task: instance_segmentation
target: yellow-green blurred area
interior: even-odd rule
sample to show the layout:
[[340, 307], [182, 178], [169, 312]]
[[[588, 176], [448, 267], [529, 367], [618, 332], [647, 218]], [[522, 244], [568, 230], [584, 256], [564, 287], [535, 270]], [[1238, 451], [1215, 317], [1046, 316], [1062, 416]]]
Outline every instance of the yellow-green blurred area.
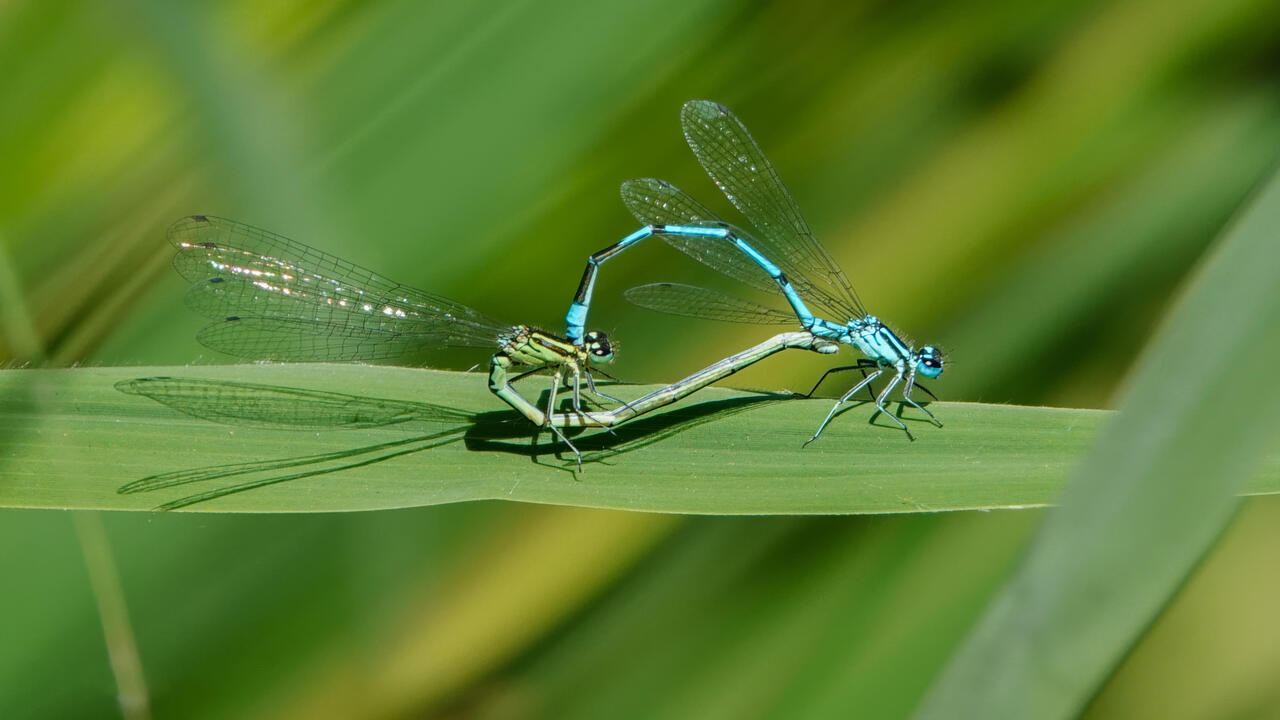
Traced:
[[[616, 189], [628, 177], [661, 177], [730, 214], [680, 137], [678, 107], [689, 98], [715, 98], [738, 113], [767, 151], [822, 241], [842, 263], [869, 309], [909, 336], [945, 348], [950, 365], [931, 389], [945, 399], [1107, 408], [1174, 293], [1280, 151], [1280, 4], [1255, 0], [1144, 0], [944, 3], [690, 0], [499, 2], [44, 2], [0, 3], [0, 361], [12, 365], [223, 363], [192, 339], [202, 322], [184, 308], [163, 230], [181, 215], [211, 213], [268, 228], [503, 319], [558, 331], [587, 256], [635, 229]], [[296, 516], [67, 515], [6, 510], [0, 517], [0, 717], [371, 717], [582, 718], [907, 717], [1014, 563], [1040, 512], [833, 518], [692, 518], [490, 503], [371, 514]], [[1094, 701], [1088, 717], [1242, 718], [1280, 715], [1280, 584], [1273, 570], [1280, 503], [1251, 499], [1230, 533]], [[625, 305], [620, 292], [641, 281], [676, 280], [742, 291], [656, 241], [628, 252], [602, 269], [591, 323], [616, 338], [620, 356], [610, 372], [629, 382], [667, 382], [768, 336], [773, 330], [656, 316]], [[734, 386], [806, 389], [831, 359], [778, 356], [733, 379]], [[1250, 379], [1224, 378], [1224, 390], [1248, 397]], [[430, 453], [413, 458], [430, 477]]]

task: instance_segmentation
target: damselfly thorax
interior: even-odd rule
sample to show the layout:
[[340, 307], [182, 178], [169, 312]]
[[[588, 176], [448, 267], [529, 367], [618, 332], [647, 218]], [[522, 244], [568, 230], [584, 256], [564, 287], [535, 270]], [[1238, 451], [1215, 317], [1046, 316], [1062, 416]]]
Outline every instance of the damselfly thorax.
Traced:
[[500, 355], [504, 357], [513, 365], [554, 368], [558, 367], [584, 374], [590, 365], [609, 362], [613, 355], [611, 343], [605, 333], [587, 332], [582, 345], [577, 345], [567, 339], [524, 325], [516, 325], [509, 332], [499, 335]]

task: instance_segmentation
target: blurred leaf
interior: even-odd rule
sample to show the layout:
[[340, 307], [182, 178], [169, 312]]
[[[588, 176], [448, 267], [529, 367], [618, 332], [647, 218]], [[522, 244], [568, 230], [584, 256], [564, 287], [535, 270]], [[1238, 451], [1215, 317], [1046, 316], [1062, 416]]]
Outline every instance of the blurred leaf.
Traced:
[[[1161, 12], [1159, 0], [1129, 0], [1107, 3], [1075, 29], [1019, 91], [1000, 103], [864, 216], [856, 218], [842, 235], [851, 246], [863, 248], [857, 259], [863, 267], [896, 268], [916, 257], [930, 260], [911, 267], [920, 286], [948, 288], [948, 278], [963, 278], [982, 269], [991, 257], [1020, 240], [1028, 224], [1059, 207], [1088, 196], [1096, 186], [1146, 160], [1152, 144], [1182, 117], [1161, 111], [1171, 69], [1212, 44], [1225, 42], [1247, 17], [1257, 0], [1191, 0], [1176, 13]], [[859, 279], [864, 296], [890, 297], [897, 279], [886, 272]], [[945, 306], [948, 293], [934, 292], [927, 299], [936, 307]]]
[[[1155, 717], [1170, 720], [1210, 718], [1272, 718], [1277, 716], [1276, 667], [1280, 666], [1280, 624], [1269, 622], [1280, 603], [1280, 573], [1269, 572], [1257, 557], [1275, 547], [1280, 526], [1280, 495], [1246, 501], [1230, 529], [1168, 609], [1164, 611], [1088, 706], [1085, 719]], [[1193, 692], [1167, 692], [1170, 687], [1194, 688]]]
[[847, 518], [700, 518], [690, 522], [610, 595], [587, 610], [572, 627], [552, 637], [512, 667], [498, 670], [491, 682], [476, 687], [468, 702], [482, 710], [513, 705], [522, 712], [494, 713], [497, 717], [612, 718], [681, 717], [709, 718], [902, 717], [988, 596], [990, 587], [1006, 574], [1037, 512], [1018, 513], [965, 513]]
[[[46, 717], [119, 717], [112, 675], [93, 598], [85, 572], [84, 557], [74, 534], [70, 514], [5, 511], [0, 516], [0, 541], [8, 551], [0, 554], [0, 571], [17, 580], [6, 585], [0, 629], [5, 639], [0, 647], [0, 716], [11, 718]], [[56, 678], [62, 692], [50, 692], [51, 678]], [[8, 449], [0, 437], [0, 453]], [[28, 547], [28, 552], [15, 552], [17, 547]]]
[[18, 278], [10, 262], [9, 254], [2, 243], [4, 238], [0, 237], [0, 358], [12, 357], [20, 361], [31, 361], [38, 360], [42, 354], [39, 337], [33, 326]]
[[[1098, 347], [1107, 344], [1099, 336], [1108, 325], [1127, 321], [1128, 334], [1145, 330], [1145, 314], [1108, 312], [1132, 302], [1135, 291], [1159, 292], [1193, 263], [1250, 189], [1267, 176], [1280, 143], [1280, 127], [1274, 97], [1245, 96], [1213, 105], [1158, 159], [1097, 204], [1074, 215], [1053, 238], [998, 267], [982, 302], [960, 306], [942, 329], [941, 347], [981, 348], [981, 369], [956, 375], [949, 385], [950, 396], [992, 400], [1041, 394], [1079, 363], [1080, 346]], [[1095, 383], [1097, 396], [1088, 405], [1104, 402], [1112, 383]], [[1130, 362], [1133, 348], [1119, 349], [1121, 361]], [[1001, 387], [1004, 392], [993, 398], [992, 387]]]
[[[496, 665], [508, 660], [584, 605], [636, 563], [683, 521], [676, 516], [594, 511], [577, 508], [549, 508], [520, 525], [508, 528], [494, 537], [450, 583], [446, 592], [435, 594], [428, 610], [395, 630], [395, 637], [386, 639], [374, 660], [362, 659], [358, 668], [347, 663], [336, 676], [349, 678], [354, 672], [367, 673], [369, 681], [361, 688], [362, 714], [399, 716], [462, 691]], [[313, 705], [325, 696], [308, 683], [302, 694]], [[294, 711], [277, 713], [281, 717], [311, 716]]]
[[74, 519], [78, 539], [85, 556], [85, 563], [102, 627], [106, 649], [117, 687], [117, 698], [121, 715], [127, 720], [145, 720], [150, 717], [150, 701], [116, 563], [111, 554], [110, 546], [99, 512], [75, 513]]
[[1223, 530], [1239, 503], [1236, 497], [1265, 456], [1273, 455], [1280, 421], [1280, 384], [1263, 381], [1241, 395], [1225, 384], [1267, 377], [1280, 353], [1280, 298], [1274, 272], [1280, 260], [1274, 229], [1280, 225], [1280, 176], [1275, 176], [1253, 201], [1201, 268], [1140, 360], [1125, 401], [1063, 494], [1061, 508], [1049, 513], [1025, 560], [949, 664], [921, 708], [918, 717], [1061, 718], [1077, 716], [1122, 657], [1180, 587]]

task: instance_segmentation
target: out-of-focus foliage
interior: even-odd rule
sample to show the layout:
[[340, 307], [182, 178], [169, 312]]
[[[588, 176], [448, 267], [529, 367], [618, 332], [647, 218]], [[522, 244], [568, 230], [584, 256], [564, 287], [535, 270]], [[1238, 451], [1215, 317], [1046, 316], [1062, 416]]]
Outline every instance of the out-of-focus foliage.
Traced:
[[[0, 5], [0, 359], [14, 363], [178, 364], [209, 359], [191, 337], [200, 321], [183, 310], [162, 229], [180, 215], [207, 211], [267, 227], [508, 319], [556, 328], [588, 254], [633, 229], [615, 189], [628, 176], [661, 176], [724, 208], [679, 137], [677, 110], [685, 99], [708, 96], [734, 108], [761, 141], [824, 242], [841, 260], [872, 310], [916, 338], [941, 343], [953, 362], [933, 389], [946, 398], [1105, 408], [1176, 288], [1280, 150], [1279, 7], [1259, 0], [877, 3], [646, 0], [642, 2], [80, 2], [53, 0]], [[471, 503], [395, 513], [298, 517], [103, 517], [103, 533], [75, 532], [69, 518], [52, 513], [3, 512], [0, 717], [68, 717], [115, 713], [117, 688], [101, 626], [121, 629], [111, 592], [88, 578], [116, 577], [156, 717], [547, 716], [906, 716], [1013, 564], [1038, 512], [831, 519], [692, 519]], [[1275, 580], [1258, 572], [1276, 541], [1277, 504], [1248, 502], [1231, 536], [1095, 701], [1092, 717], [1127, 717], [1156, 706], [1162, 718], [1276, 714]], [[769, 332], [647, 315], [622, 305], [619, 292], [641, 280], [719, 281], [657, 243], [632, 251], [604, 268], [593, 320], [621, 340], [616, 375], [645, 383], [674, 379]], [[782, 356], [749, 371], [740, 384], [806, 389], [822, 362]], [[1224, 388], [1249, 401], [1246, 380], [1224, 377]], [[86, 554], [77, 545], [102, 536], [111, 552]], [[111, 632], [114, 659], [129, 655]]]
[[[1273, 270], [1276, 257], [1275, 228], [1280, 222], [1280, 176], [1273, 176], [1226, 231], [1145, 350], [1120, 407], [1060, 497], [1060, 507], [1049, 513], [1016, 573], [995, 598], [930, 693], [917, 718], [1077, 718], [1129, 650], [1222, 535], [1239, 509], [1238, 493], [1280, 433], [1280, 383], [1261, 385], [1244, 406], [1217, 386], [1219, 376], [1266, 376], [1280, 350], [1280, 299]], [[1199, 377], [1186, 378], [1186, 365], [1201, 369]]]

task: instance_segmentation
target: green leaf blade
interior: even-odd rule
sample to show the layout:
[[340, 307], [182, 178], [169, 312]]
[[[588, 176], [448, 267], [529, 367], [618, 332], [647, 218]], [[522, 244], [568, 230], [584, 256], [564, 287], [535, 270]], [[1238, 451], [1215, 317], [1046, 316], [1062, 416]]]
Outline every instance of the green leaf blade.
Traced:
[[[132, 510], [145, 510], [241, 482], [264, 481], [261, 487], [189, 505], [188, 510], [222, 512], [321, 512], [370, 510], [491, 499], [663, 512], [723, 514], [819, 514], [919, 512], [1040, 506], [1054, 502], [1063, 478], [1093, 440], [1107, 412], [939, 402], [933, 408], [948, 425], [937, 429], [920, 420], [911, 423], [918, 439], [912, 443], [882, 418], [871, 425], [869, 404], [855, 405], [838, 417], [819, 441], [801, 448], [832, 402], [710, 388], [679, 405], [616, 428], [573, 436], [587, 461], [584, 472], [574, 475], [571, 460], [546, 432], [535, 449], [529, 445], [533, 427], [490, 395], [481, 374], [347, 365], [258, 365], [5, 371], [0, 374], [0, 506]], [[144, 376], [174, 376], [348, 394], [357, 388], [360, 398], [408, 398], [456, 409], [476, 421], [449, 429], [440, 419], [399, 421], [371, 429], [337, 430], [261, 426], [211, 423], [145, 398], [115, 390], [116, 382]], [[202, 468], [223, 476], [149, 492], [117, 493], [117, 489], [146, 477]], [[1280, 473], [1260, 474], [1254, 492], [1280, 492]], [[242, 472], [244, 463], [271, 463], [256, 472]], [[535, 378], [524, 388], [532, 394], [544, 388]], [[317, 415], [300, 411], [313, 424]]]

